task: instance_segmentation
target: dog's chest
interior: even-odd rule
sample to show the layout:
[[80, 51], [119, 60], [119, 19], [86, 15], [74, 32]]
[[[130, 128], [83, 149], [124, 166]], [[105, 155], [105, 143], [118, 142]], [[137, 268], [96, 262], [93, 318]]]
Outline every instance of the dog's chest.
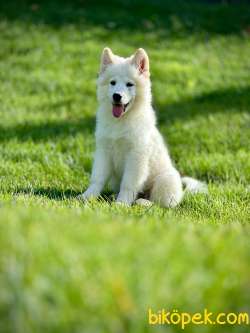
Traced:
[[135, 136], [134, 129], [126, 126], [122, 126], [118, 124], [116, 126], [108, 124], [103, 125], [105, 126], [100, 127], [97, 133], [98, 141], [101, 145], [104, 145], [106, 149], [109, 153], [111, 158], [113, 172], [118, 176], [122, 176], [127, 158], [129, 153], [135, 148], [134, 146], [136, 141]]
[[112, 162], [113, 169], [116, 174], [121, 176], [123, 173], [126, 160], [131, 149], [131, 145], [129, 141], [123, 138], [119, 138], [115, 140], [111, 140], [110, 145], [110, 150]]

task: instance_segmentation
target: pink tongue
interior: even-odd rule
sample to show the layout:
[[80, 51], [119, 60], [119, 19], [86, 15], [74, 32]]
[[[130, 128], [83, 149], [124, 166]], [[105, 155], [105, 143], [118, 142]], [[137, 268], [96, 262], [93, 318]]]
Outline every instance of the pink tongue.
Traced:
[[113, 107], [112, 112], [114, 117], [119, 118], [121, 115], [123, 111], [123, 106], [121, 105], [113, 105]]

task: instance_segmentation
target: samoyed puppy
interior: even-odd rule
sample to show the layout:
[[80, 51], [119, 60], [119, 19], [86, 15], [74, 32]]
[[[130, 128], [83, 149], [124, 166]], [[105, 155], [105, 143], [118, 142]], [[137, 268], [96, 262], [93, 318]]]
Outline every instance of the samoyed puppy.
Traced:
[[[194, 179], [187, 177], [182, 178], [172, 162], [167, 148], [161, 135], [156, 126], [156, 116], [151, 104], [151, 86], [148, 54], [141, 48], [128, 58], [123, 58], [113, 54], [110, 48], [104, 48], [102, 53], [100, 71], [97, 82], [97, 96], [99, 104], [96, 117], [96, 148], [90, 184], [87, 190], [79, 198], [85, 200], [99, 196], [107, 182], [113, 191], [118, 194], [116, 201], [121, 204], [130, 205], [136, 202], [140, 204], [150, 204], [154, 202], [164, 207], [174, 207], [180, 203], [186, 191], [195, 192], [206, 192], [206, 185]], [[185, 184], [185, 190], [182, 189]]]

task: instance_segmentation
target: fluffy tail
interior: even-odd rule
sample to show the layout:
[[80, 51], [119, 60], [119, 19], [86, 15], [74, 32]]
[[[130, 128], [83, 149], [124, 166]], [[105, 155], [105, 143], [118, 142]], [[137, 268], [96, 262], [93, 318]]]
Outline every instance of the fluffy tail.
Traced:
[[200, 193], [208, 193], [208, 188], [206, 183], [202, 182], [190, 177], [182, 177], [182, 182], [185, 187], [185, 190], [183, 191], [188, 192], [193, 194]]

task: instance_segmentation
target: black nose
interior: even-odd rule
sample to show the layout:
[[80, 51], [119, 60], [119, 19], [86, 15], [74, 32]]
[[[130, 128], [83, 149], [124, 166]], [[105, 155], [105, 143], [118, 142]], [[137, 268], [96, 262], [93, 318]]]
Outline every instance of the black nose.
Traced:
[[116, 102], [120, 102], [122, 97], [120, 94], [116, 93], [114, 93], [113, 96], [113, 100]]

